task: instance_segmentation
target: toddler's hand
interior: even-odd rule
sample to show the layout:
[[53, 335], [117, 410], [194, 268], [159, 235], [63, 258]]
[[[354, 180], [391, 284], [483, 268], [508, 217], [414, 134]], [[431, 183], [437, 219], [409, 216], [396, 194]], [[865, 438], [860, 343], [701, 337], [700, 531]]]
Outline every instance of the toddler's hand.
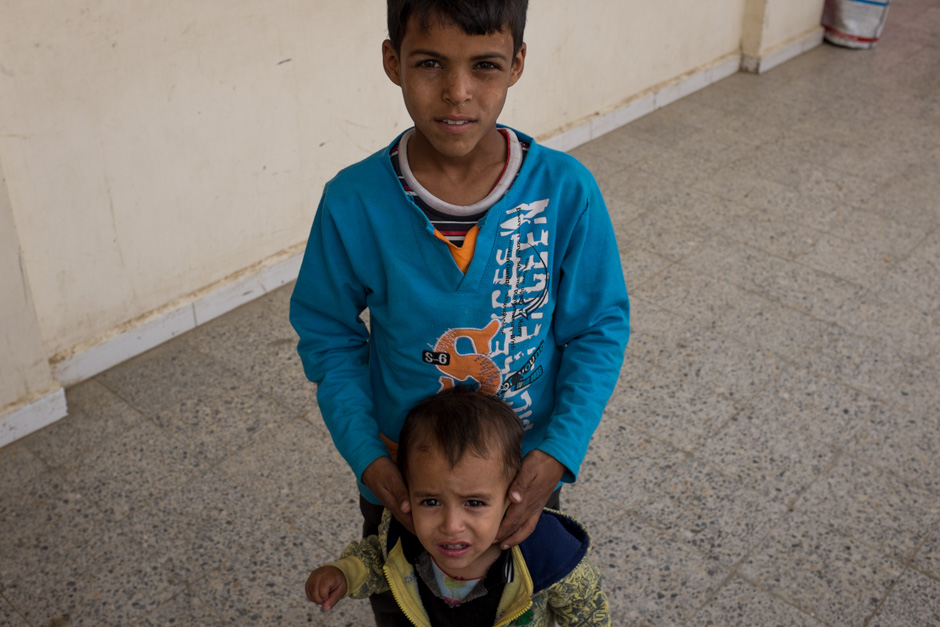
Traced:
[[340, 600], [344, 597], [347, 591], [347, 585], [345, 575], [335, 566], [327, 565], [314, 570], [307, 579], [305, 587], [306, 595], [309, 600], [320, 605], [323, 611], [328, 611]]

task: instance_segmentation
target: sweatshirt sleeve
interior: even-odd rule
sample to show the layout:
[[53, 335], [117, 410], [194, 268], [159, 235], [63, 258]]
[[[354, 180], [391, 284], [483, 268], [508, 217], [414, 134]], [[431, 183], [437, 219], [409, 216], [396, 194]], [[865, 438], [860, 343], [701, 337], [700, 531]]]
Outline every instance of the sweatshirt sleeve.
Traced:
[[609, 627], [611, 623], [610, 612], [608, 600], [600, 585], [600, 574], [597, 568], [589, 558], [585, 557], [571, 573], [548, 590], [548, 603], [552, 608], [556, 623], [561, 627]]
[[366, 307], [367, 288], [356, 274], [351, 255], [358, 243], [338, 228], [337, 217], [327, 201], [327, 187], [316, 214], [297, 281], [292, 294], [290, 306], [290, 320], [299, 337], [298, 352], [307, 377], [317, 384], [317, 397], [320, 411], [338, 450], [360, 481], [364, 470], [376, 459], [387, 454], [374, 415], [369, 368], [369, 332], [361, 316]]
[[378, 537], [373, 535], [360, 541], [349, 544], [338, 561], [332, 564], [341, 570], [346, 578], [347, 586], [347, 595], [353, 598], [360, 599], [384, 592], [389, 589], [388, 583], [383, 570], [384, 563]]
[[571, 482], [575, 480], [593, 434], [617, 382], [629, 334], [629, 303], [623, 276], [620, 256], [607, 208], [592, 177], [586, 206], [579, 218], [562, 261], [553, 323], [556, 342], [563, 349], [555, 386], [555, 404], [545, 440], [537, 447], [562, 463], [568, 470], [563, 480]]

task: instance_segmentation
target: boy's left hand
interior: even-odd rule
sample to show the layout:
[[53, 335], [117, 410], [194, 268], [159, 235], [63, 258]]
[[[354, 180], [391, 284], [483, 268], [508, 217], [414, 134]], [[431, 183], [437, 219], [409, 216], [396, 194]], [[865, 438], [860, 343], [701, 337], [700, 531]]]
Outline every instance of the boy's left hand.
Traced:
[[511, 503], [505, 514], [497, 534], [502, 550], [517, 545], [527, 538], [534, 530], [545, 505], [564, 474], [566, 468], [553, 457], [537, 449], [527, 454], [523, 460], [521, 469], [509, 487], [509, 492]]

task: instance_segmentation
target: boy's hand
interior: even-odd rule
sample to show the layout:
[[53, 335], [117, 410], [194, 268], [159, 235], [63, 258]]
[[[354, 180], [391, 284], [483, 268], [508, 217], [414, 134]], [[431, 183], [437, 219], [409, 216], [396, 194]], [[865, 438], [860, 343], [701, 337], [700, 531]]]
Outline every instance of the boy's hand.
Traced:
[[340, 600], [344, 597], [347, 591], [347, 584], [345, 576], [341, 570], [334, 566], [328, 565], [314, 570], [307, 579], [305, 587], [306, 596], [311, 601], [320, 605], [323, 611], [329, 611]]
[[401, 474], [396, 464], [388, 457], [382, 456], [371, 463], [362, 474], [362, 481], [380, 501], [410, 532], [414, 534], [414, 529], [408, 492]]
[[527, 538], [535, 529], [543, 508], [564, 474], [565, 468], [562, 464], [548, 454], [536, 449], [527, 454], [523, 460], [522, 467], [509, 488], [509, 492], [511, 503], [496, 534], [502, 550], [517, 545]]

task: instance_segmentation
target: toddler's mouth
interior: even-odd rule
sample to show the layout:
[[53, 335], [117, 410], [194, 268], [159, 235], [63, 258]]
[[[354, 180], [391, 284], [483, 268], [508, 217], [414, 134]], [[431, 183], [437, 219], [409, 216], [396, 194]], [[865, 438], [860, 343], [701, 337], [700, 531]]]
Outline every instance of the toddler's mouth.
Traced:
[[469, 552], [470, 546], [469, 544], [461, 543], [440, 543], [438, 546], [438, 550], [442, 556], [450, 558], [458, 558]]

